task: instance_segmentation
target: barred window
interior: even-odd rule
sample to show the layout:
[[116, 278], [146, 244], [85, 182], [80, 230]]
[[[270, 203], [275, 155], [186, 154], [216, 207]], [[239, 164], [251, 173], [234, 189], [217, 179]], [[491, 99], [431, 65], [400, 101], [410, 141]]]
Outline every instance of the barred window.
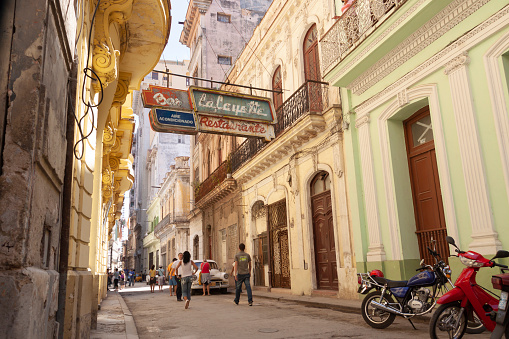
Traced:
[[232, 58], [227, 56], [218, 56], [218, 63], [224, 65], [231, 65], [232, 63]]
[[223, 13], [217, 13], [217, 21], [223, 22], [226, 23], [230, 23], [231, 21], [231, 15], [230, 15]]
[[156, 72], [152, 72], [152, 80], [158, 80], [158, 73]]

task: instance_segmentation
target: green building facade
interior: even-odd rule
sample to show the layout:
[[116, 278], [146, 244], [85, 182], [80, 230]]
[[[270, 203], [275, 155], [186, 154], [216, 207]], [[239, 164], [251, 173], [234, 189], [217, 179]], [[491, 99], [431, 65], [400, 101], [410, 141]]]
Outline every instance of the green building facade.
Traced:
[[[355, 258], [358, 273], [380, 267], [390, 279], [407, 279], [414, 274], [421, 257], [431, 264], [426, 248], [435, 240], [439, 251], [445, 256], [450, 247], [445, 243], [445, 235], [452, 236], [463, 250], [474, 250], [490, 258], [498, 249], [509, 249], [509, 8], [507, 0], [356, 0], [321, 37], [320, 43], [323, 79], [340, 89], [343, 113], [343, 130], [349, 209], [354, 234]], [[489, 279], [495, 270], [481, 270], [478, 281], [490, 287]], [[455, 279], [463, 267], [456, 258], [449, 258]]]

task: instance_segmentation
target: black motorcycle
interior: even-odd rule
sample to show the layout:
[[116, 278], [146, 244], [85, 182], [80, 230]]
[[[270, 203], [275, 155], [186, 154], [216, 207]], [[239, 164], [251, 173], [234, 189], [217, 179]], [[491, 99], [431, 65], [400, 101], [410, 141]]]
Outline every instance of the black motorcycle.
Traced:
[[[434, 266], [424, 264], [424, 259], [420, 261], [419, 273], [408, 280], [402, 281], [387, 280], [379, 269], [370, 272], [357, 274], [360, 286], [357, 293], [367, 294], [362, 303], [361, 310], [362, 315], [367, 324], [374, 328], [382, 329], [391, 325], [395, 319], [396, 315], [402, 316], [410, 322], [415, 329], [411, 319], [416, 316], [424, 315], [432, 311], [436, 304], [436, 300], [449, 289], [448, 284], [452, 289], [454, 285], [451, 280], [451, 268], [440, 257], [438, 253], [428, 247], [428, 251], [435, 258]], [[480, 333], [484, 332], [484, 327], [480, 321], [473, 319], [468, 323], [467, 332], [472, 333]]]

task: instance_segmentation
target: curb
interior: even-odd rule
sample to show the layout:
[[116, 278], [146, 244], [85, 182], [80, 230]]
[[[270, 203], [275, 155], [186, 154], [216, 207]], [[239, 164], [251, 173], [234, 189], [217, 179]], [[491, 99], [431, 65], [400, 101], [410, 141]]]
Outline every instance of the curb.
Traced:
[[129, 309], [120, 293], [117, 292], [116, 294], [119, 302], [121, 306], [124, 317], [126, 336], [127, 339], [139, 339], [136, 326], [132, 315]]
[[340, 305], [327, 303], [323, 303], [311, 301], [301, 300], [292, 298], [284, 297], [260, 295], [253, 294], [255, 297], [276, 300], [280, 302], [294, 302], [306, 306], [316, 308], [326, 309], [330, 309], [338, 311], [345, 313], [356, 313], [360, 314], [360, 309], [356, 307], [353, 307], [345, 305]]

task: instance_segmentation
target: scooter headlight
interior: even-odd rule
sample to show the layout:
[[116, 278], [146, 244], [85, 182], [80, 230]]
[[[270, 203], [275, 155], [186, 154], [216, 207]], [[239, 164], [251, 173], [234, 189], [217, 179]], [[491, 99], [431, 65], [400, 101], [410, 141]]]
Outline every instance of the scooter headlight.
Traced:
[[468, 267], [481, 267], [484, 265], [483, 263], [476, 260], [470, 259], [469, 259], [465, 257], [460, 256], [460, 260], [462, 263], [463, 264]]

